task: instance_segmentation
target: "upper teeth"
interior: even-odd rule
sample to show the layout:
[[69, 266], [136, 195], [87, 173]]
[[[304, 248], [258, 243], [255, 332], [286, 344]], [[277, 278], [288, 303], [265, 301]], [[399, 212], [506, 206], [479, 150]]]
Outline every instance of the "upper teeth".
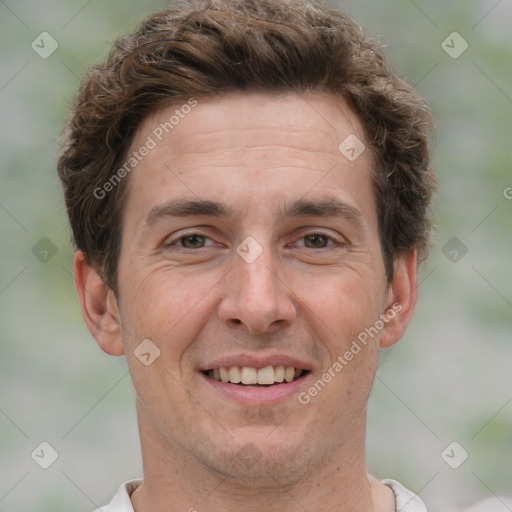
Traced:
[[208, 372], [209, 376], [226, 383], [229, 382], [237, 384], [240, 383], [249, 385], [252, 384], [259, 384], [268, 385], [276, 382], [280, 383], [284, 381], [291, 382], [302, 374], [303, 370], [291, 366], [287, 367], [281, 365], [277, 366], [268, 366], [260, 369], [245, 366], [241, 367], [238, 366], [224, 367], [217, 368]]

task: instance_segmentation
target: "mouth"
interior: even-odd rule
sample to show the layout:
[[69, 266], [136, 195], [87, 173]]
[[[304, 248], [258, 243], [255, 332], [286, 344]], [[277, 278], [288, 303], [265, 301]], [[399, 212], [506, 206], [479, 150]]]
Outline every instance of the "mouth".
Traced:
[[287, 384], [303, 378], [310, 371], [290, 366], [278, 365], [276, 366], [267, 366], [262, 368], [258, 368], [247, 366], [225, 366], [209, 369], [203, 372], [206, 376], [219, 382], [232, 384], [243, 387], [260, 387], [264, 388], [275, 387]]

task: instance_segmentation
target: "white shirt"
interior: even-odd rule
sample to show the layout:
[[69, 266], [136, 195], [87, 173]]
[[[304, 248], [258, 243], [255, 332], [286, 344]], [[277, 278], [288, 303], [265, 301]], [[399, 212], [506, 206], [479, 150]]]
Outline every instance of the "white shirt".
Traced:
[[[416, 495], [402, 486], [401, 484], [394, 480], [388, 479], [380, 481], [391, 488], [395, 495], [396, 508], [396, 512], [427, 512], [424, 504], [420, 498]], [[131, 493], [141, 484], [142, 480], [135, 480], [129, 481], [121, 485], [119, 489], [109, 504], [94, 511], [95, 512], [134, 512], [130, 497]]]

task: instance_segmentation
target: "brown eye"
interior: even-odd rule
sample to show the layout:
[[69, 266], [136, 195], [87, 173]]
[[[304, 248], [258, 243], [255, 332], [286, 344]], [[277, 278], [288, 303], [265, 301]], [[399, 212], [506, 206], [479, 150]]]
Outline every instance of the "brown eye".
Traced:
[[199, 235], [193, 234], [195, 235], [190, 235], [180, 238], [179, 241], [180, 241], [182, 246], [186, 248], [195, 249], [204, 247], [205, 243], [205, 237], [201, 235]]
[[304, 237], [305, 245], [306, 247], [311, 248], [323, 248], [327, 246], [330, 237], [320, 234], [312, 234]]

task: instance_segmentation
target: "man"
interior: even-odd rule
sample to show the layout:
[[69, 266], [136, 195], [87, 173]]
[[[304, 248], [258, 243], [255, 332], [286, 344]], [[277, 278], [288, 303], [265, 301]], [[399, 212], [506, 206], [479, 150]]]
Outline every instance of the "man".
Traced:
[[392, 346], [403, 336], [416, 303], [417, 267], [428, 247], [430, 226], [428, 207], [434, 186], [427, 141], [431, 119], [425, 102], [388, 67], [384, 56], [348, 15], [306, 1], [262, 0], [197, 0], [150, 16], [135, 33], [117, 41], [106, 63], [93, 67], [82, 85], [69, 122], [58, 167], [76, 245], [74, 273], [83, 315], [91, 333], [105, 353], [126, 356], [135, 390], [145, 478], [123, 484], [105, 511], [355, 511], [424, 511], [422, 501], [394, 480], [380, 480], [367, 474], [365, 459], [365, 415], [380, 348]]

